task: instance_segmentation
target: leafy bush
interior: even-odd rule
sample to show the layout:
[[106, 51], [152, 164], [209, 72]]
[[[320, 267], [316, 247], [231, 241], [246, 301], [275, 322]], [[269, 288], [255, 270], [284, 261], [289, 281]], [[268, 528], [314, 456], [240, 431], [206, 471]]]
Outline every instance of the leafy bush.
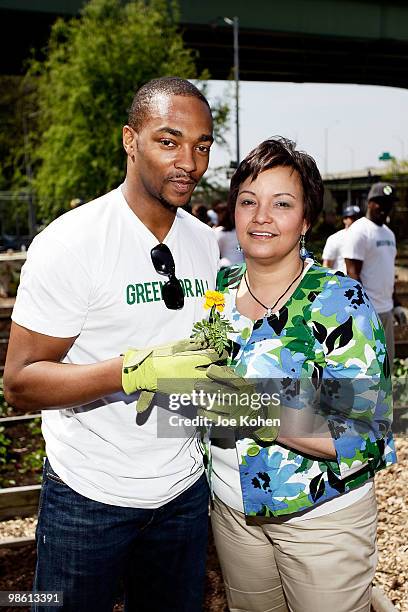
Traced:
[[11, 442], [10, 440], [5, 433], [5, 428], [2, 426], [0, 426], [0, 465], [4, 465], [7, 461], [7, 449]]
[[5, 417], [10, 415], [12, 411], [12, 409], [7, 403], [4, 398], [3, 385], [3, 380], [4, 379], [0, 378], [0, 417]]
[[393, 378], [393, 388], [394, 408], [401, 408], [408, 407], [408, 359], [399, 359], [394, 359]]

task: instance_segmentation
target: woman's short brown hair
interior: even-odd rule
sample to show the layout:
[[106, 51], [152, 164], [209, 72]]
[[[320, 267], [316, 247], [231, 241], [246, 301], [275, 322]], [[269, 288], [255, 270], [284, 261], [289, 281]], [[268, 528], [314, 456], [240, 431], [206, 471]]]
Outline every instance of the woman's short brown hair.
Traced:
[[248, 178], [254, 181], [261, 172], [276, 167], [290, 167], [297, 171], [301, 179], [304, 198], [304, 218], [309, 223], [311, 228], [316, 221], [323, 207], [323, 197], [324, 189], [323, 182], [315, 161], [312, 157], [304, 152], [296, 150], [296, 143], [283, 137], [274, 137], [264, 141], [251, 151], [239, 165], [231, 180], [228, 202], [231, 211], [234, 211], [240, 185]]

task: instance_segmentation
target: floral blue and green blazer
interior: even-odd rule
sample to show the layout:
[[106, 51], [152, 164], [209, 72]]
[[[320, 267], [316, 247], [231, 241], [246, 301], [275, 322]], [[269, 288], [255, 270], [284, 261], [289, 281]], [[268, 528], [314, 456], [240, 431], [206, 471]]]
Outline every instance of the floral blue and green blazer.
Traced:
[[382, 326], [361, 285], [340, 272], [335, 272], [313, 263], [288, 301], [277, 313], [254, 322], [238, 312], [235, 305], [236, 292], [245, 270], [245, 264], [224, 269], [218, 274], [217, 289], [225, 295], [224, 315], [231, 321], [235, 332], [228, 335], [232, 341], [231, 364], [237, 373], [248, 378], [310, 379], [316, 387], [322, 384], [331, 387], [348, 380], [353, 386], [346, 411], [340, 402], [333, 401], [326, 414], [327, 423], [336, 451], [336, 460], [327, 460], [307, 455], [277, 443], [261, 444], [247, 437], [236, 440], [241, 486], [246, 515], [278, 516], [306, 510], [363, 484], [379, 470], [397, 462], [391, 430], [392, 416], [392, 391], [389, 365]]

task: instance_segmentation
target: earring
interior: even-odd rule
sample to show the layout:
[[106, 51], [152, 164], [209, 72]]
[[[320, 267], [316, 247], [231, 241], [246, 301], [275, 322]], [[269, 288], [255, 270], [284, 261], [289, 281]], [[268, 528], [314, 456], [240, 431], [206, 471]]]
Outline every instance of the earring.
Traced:
[[300, 249], [299, 254], [301, 259], [306, 259], [309, 255], [305, 245], [305, 236], [303, 233], [300, 238]]
[[242, 252], [242, 248], [239, 243], [238, 243], [236, 247], [236, 249], [238, 252]]

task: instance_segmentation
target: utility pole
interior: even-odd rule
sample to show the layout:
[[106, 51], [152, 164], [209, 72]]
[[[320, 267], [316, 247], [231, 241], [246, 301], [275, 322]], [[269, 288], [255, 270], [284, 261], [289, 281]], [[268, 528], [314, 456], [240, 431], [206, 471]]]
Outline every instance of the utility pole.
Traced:
[[239, 17], [237, 16], [232, 17], [234, 18], [224, 17], [224, 22], [233, 27], [234, 64], [235, 93], [235, 113], [236, 135], [236, 162], [238, 167], [240, 160], [240, 135], [239, 112]]

